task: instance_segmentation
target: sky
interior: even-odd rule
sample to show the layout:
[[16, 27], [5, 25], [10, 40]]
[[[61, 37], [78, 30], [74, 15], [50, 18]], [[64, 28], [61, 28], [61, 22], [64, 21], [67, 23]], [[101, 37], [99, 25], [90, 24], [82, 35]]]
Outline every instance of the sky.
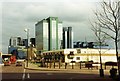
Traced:
[[29, 28], [30, 30], [30, 37], [35, 37], [35, 24], [39, 21], [43, 19], [45, 19], [51, 16], [54, 17], [58, 17], [63, 23], [63, 27], [66, 27], [71, 26], [73, 30], [74, 36], [74, 41], [86, 41], [84, 40], [91, 41], [95, 41], [95, 37], [93, 31], [91, 30], [91, 26], [88, 19], [92, 17], [94, 17], [93, 14], [93, 10], [97, 9], [96, 8], [96, 3], [100, 1], [101, 0], [5, 0], [0, 3], [0, 17], [1, 15], [0, 22], [1, 20], [0, 28], [1, 26], [0, 35], [1, 38], [0, 43], [0, 51], [4, 52], [2, 53], [7, 53], [8, 46], [9, 40], [11, 36], [21, 36], [22, 38], [26, 38], [26, 34], [24, 31], [25, 28]]

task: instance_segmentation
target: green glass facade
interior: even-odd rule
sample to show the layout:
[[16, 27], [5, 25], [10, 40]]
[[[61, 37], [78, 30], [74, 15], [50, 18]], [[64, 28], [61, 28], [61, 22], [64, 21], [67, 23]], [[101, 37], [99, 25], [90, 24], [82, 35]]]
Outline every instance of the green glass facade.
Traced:
[[52, 50], [56, 50], [60, 49], [62, 37], [62, 22], [59, 22], [58, 18], [56, 17], [50, 17], [46, 19], [42, 19], [44, 20], [38, 22], [35, 26], [35, 33], [36, 43], [36, 47], [38, 51], [45, 51]]

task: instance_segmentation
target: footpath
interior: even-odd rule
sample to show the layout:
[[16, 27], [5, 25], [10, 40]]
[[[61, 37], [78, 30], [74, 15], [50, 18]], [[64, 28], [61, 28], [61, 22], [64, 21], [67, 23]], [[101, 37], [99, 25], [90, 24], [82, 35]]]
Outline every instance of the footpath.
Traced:
[[82, 75], [83, 74], [85, 75], [83, 76], [78, 76], [82, 78], [84, 77], [85, 78], [86, 77], [90, 79], [96, 79], [102, 81], [102, 80], [105, 81], [109, 80], [110, 81], [116, 81], [114, 80], [108, 77], [111, 75], [109, 74], [109, 70], [104, 70], [104, 77], [100, 77], [99, 74], [99, 69], [95, 69], [81, 68], [82, 69], [78, 68], [73, 68], [75, 69], [70, 68], [66, 68], [66, 69], [63, 67], [60, 68], [56, 67], [55, 68], [53, 67], [49, 68], [51, 67], [38, 67], [38, 65], [33, 63], [28, 63], [28, 67], [25, 67], [25, 69], [38, 71], [43, 72], [47, 72], [60, 73], [78, 73]]
[[[74, 69], [71, 68], [73, 67], [67, 67], [66, 70], [64, 66], [62, 66], [59, 68], [60, 67], [55, 67], [54, 69], [53, 65], [50, 69], [50, 67], [40, 67], [36, 64], [32, 63], [28, 63], [28, 67], [24, 67], [27, 69], [32, 70], [47, 71], [57, 71], [61, 72], [74, 73], [81, 73], [94, 74], [99, 74], [99, 69], [93, 68], [94, 69], [89, 68], [91, 69], [85, 68], [81, 68], [81, 69], [78, 67], [74, 67]], [[109, 70], [104, 70], [105, 75], [109, 75]], [[25, 63], [25, 65], [26, 65], [26, 64]]]

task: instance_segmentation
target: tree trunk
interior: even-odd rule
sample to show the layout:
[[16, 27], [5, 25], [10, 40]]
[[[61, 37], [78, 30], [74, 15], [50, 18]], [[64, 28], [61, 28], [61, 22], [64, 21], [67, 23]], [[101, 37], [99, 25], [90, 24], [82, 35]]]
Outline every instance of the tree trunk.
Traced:
[[116, 53], [116, 55], [118, 67], [119, 78], [120, 80], [120, 67], [119, 64], [120, 66], [119, 61], [118, 57], [119, 59], [118, 52], [118, 44], [117, 39], [116, 37], [115, 41]]

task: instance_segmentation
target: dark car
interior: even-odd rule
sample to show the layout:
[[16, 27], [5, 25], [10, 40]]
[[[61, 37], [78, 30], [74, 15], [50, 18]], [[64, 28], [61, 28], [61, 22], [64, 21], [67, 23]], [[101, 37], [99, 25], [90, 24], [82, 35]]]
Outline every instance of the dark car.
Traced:
[[20, 61], [16, 61], [16, 66], [22, 66], [22, 62]]

